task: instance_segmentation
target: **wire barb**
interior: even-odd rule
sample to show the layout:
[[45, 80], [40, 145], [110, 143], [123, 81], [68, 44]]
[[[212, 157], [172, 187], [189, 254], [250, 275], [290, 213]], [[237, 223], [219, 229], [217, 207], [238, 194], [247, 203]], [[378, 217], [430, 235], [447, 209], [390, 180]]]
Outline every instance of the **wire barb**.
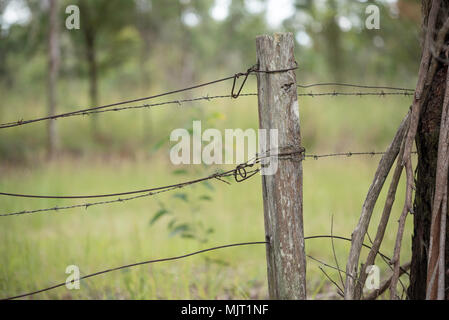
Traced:
[[[55, 207], [7, 213], [0, 214], [0, 217], [28, 214], [43, 212], [64, 210], [83, 207], [87, 210], [91, 206], [110, 204], [120, 202], [124, 202], [141, 198], [153, 196], [161, 193], [171, 191], [208, 180], [216, 179], [229, 185], [229, 182], [222, 179], [223, 178], [233, 176], [235, 181], [239, 183], [248, 180], [260, 171], [260, 167], [247, 171], [247, 168], [251, 168], [256, 164], [260, 164], [262, 159], [274, 156], [277, 156], [279, 160], [292, 159], [296, 159], [300, 161], [304, 161], [308, 158], [312, 158], [316, 160], [323, 158], [344, 156], [349, 157], [363, 155], [383, 155], [385, 152], [353, 152], [322, 154], [306, 154], [304, 148], [295, 149], [290, 146], [285, 147], [280, 147], [278, 152], [273, 154], [269, 151], [256, 155], [256, 157], [236, 166], [234, 169], [217, 173], [201, 178], [180, 183], [147, 189], [117, 193], [93, 195], [71, 196], [34, 195], [10, 193], [0, 192], [0, 196], [7, 196], [27, 198], [50, 199], [82, 199], [108, 197], [112, 197], [116, 196], [120, 198], [112, 200], [87, 203], [73, 205], [60, 207]], [[125, 198], [119, 196], [137, 194], [139, 195]], [[411, 153], [416, 154], [416, 152]]]
[[415, 91], [414, 89], [397, 87], [389, 86], [382, 86], [366, 85], [352, 84], [336, 82], [322, 82], [324, 83], [302, 84], [298, 84], [297, 87], [302, 88], [307, 88], [321, 86], [335, 86], [352, 87], [356, 88], [373, 89], [377, 89], [396, 90], [413, 92]]
[[360, 97], [369, 96], [376, 96], [380, 97], [393, 96], [402, 96], [406, 97], [413, 96], [413, 93], [405, 91], [387, 92], [383, 91], [363, 92], [341, 92], [334, 91], [330, 92], [318, 92], [298, 93], [298, 96], [309, 97], [315, 98], [313, 97], [330, 96], [334, 97], [343, 96], [356, 96]]

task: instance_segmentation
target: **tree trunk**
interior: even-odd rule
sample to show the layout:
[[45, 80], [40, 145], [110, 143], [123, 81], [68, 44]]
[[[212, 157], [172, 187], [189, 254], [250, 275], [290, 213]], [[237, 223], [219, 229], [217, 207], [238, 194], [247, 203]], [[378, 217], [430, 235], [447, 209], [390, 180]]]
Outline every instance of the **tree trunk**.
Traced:
[[[98, 106], [98, 99], [97, 76], [97, 63], [96, 59], [95, 38], [93, 34], [86, 34], [86, 56], [88, 67], [89, 94], [90, 107], [94, 107]], [[92, 132], [95, 138], [98, 136], [98, 126], [97, 122], [98, 122], [96, 114], [91, 114], [91, 120]]]
[[[89, 96], [90, 107], [94, 107], [98, 106], [98, 69], [97, 65], [96, 44], [96, 34], [97, 34], [92, 21], [90, 20], [94, 18], [89, 15], [89, 7], [86, 1], [81, 1], [80, 4], [81, 10], [83, 13], [84, 20], [82, 29], [84, 35], [86, 55], [86, 60], [88, 68]], [[98, 121], [97, 114], [90, 114], [91, 118], [91, 128], [94, 139], [96, 139], [99, 137], [98, 130]]]
[[[55, 114], [57, 100], [56, 98], [57, 94], [56, 85], [57, 81], [60, 57], [59, 44], [58, 12], [58, 7], [57, 0], [50, 0], [50, 17], [48, 51], [48, 116], [51, 116]], [[57, 147], [57, 142], [56, 121], [51, 119], [48, 123], [48, 155], [51, 159], [54, 155]]]
[[324, 25], [324, 29], [323, 33], [326, 39], [327, 47], [326, 51], [328, 67], [332, 74], [333, 80], [337, 82], [343, 81], [344, 76], [343, 72], [344, 68], [344, 64], [343, 60], [344, 54], [344, 49], [341, 43], [341, 30], [337, 23], [336, 19], [336, 15], [338, 11], [337, 4], [335, 0], [330, 0], [327, 15]]
[[[428, 253], [430, 242], [430, 232], [432, 212], [432, 206], [434, 198], [436, 178], [436, 173], [439, 139], [440, 128], [442, 109], [446, 85], [447, 65], [443, 63], [439, 63], [434, 76], [430, 84], [428, 97], [422, 105], [417, 134], [415, 139], [418, 153], [418, 160], [416, 172], [416, 190], [413, 208], [414, 208], [414, 231], [412, 239], [412, 256], [410, 274], [410, 285], [408, 289], [408, 295], [409, 299], [426, 299]], [[423, 25], [426, 25], [429, 15], [431, 1], [427, 0], [423, 2]], [[444, 3], [439, 11], [439, 15], [436, 26], [436, 33], [441, 27], [443, 22], [446, 18]], [[446, 237], [445, 270], [449, 269], [448, 249], [449, 245], [449, 237]], [[445, 287], [448, 286], [447, 276]]]

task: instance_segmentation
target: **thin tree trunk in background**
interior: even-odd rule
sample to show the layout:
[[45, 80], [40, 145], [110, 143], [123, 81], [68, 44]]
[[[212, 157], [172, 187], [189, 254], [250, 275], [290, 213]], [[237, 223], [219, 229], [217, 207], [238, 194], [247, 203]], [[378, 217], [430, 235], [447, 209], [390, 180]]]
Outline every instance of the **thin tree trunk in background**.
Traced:
[[328, 16], [324, 24], [324, 31], [323, 33], [326, 39], [327, 47], [326, 53], [327, 55], [327, 62], [332, 76], [334, 81], [339, 82], [344, 81], [344, 64], [343, 60], [344, 54], [344, 49], [341, 43], [341, 30], [337, 23], [336, 19], [336, 15], [338, 12], [338, 8], [337, 4], [335, 0], [331, 0], [329, 3]]
[[[97, 76], [97, 63], [96, 59], [95, 38], [93, 34], [86, 32], [86, 55], [88, 66], [89, 95], [90, 103], [92, 107], [98, 106], [98, 90], [97, 83], [98, 85]], [[98, 136], [98, 120], [96, 114], [91, 114], [91, 120], [92, 132], [95, 138]]]
[[[154, 39], [153, 32], [143, 21], [139, 30], [139, 34], [143, 44], [141, 52], [139, 61], [140, 65], [140, 80], [141, 94], [146, 96], [151, 85], [151, 79], [149, 75], [148, 68], [148, 62], [150, 57], [150, 53], [152, 48], [151, 45]], [[150, 112], [145, 112], [142, 117], [143, 125], [143, 135], [144, 143], [151, 139], [152, 135], [152, 120]], [[141, 19], [148, 18], [146, 17]]]
[[[82, 0], [80, 3], [80, 10], [82, 14], [82, 18], [83, 20], [81, 29], [84, 35], [86, 60], [88, 69], [89, 97], [89, 103], [91, 107], [98, 106], [99, 101], [98, 96], [98, 74], [96, 50], [96, 34], [97, 34], [92, 21], [93, 17], [89, 13], [89, 6], [86, 0]], [[98, 119], [97, 114], [91, 114], [91, 128], [94, 139], [96, 139], [99, 137], [98, 130]]]
[[[144, 42], [144, 48], [140, 58], [141, 86], [142, 95], [146, 95], [150, 87], [151, 83], [147, 67], [150, 54], [149, 55], [151, 44], [150, 46], [151, 41], [148, 39], [149, 37], [142, 36], [142, 38], [148, 38]], [[152, 118], [150, 113], [146, 112], [142, 117], [144, 134], [143, 134], [144, 142], [152, 138]]]
[[[56, 87], [58, 75], [60, 57], [59, 42], [58, 13], [58, 5], [57, 0], [50, 0], [50, 8], [49, 6], [50, 14], [49, 34], [48, 51], [48, 115], [51, 116], [55, 114], [57, 101], [57, 91]], [[56, 121], [51, 119], [48, 123], [48, 157], [54, 157], [57, 147], [57, 142]]]

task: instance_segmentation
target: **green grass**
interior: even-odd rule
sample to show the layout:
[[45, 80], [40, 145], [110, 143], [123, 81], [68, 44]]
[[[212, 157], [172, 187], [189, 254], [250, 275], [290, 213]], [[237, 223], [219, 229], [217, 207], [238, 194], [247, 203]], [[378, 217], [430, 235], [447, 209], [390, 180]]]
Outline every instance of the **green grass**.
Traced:
[[[239, 242], [264, 241], [264, 229], [260, 177], [256, 176], [248, 181], [230, 186], [218, 181], [212, 183], [214, 191], [203, 185], [190, 186], [182, 190], [189, 201], [174, 197], [173, 192], [123, 203], [64, 211], [0, 218], [0, 299], [66, 281], [65, 268], [72, 264], [79, 266], [83, 275], [121, 265], [152, 259], [174, 256], [217, 245]], [[42, 123], [0, 132], [0, 149], [7, 159], [0, 167], [0, 191], [41, 194], [85, 194], [124, 191], [168, 184], [209, 174], [213, 169], [189, 165], [186, 176], [173, 174], [175, 167], [169, 163], [168, 152], [169, 144], [165, 144], [157, 151], [152, 149], [158, 141], [166, 141], [172, 129], [190, 126], [192, 119], [203, 119], [203, 128], [257, 128], [257, 100], [253, 97], [242, 97], [237, 100], [217, 100], [212, 102], [158, 107], [150, 111], [126, 111], [102, 115], [99, 119], [104, 140], [100, 143], [90, 140], [89, 121], [80, 117], [57, 120], [63, 143], [71, 152], [55, 161], [47, 162], [41, 157], [45, 138], [45, 127]], [[80, 290], [68, 290], [64, 287], [30, 297], [38, 299], [257, 299], [267, 297], [265, 246], [258, 245], [224, 249], [175, 261], [136, 267], [99, 276], [82, 281]], [[308, 98], [300, 99], [301, 130], [308, 153], [323, 153], [345, 151], [383, 151], [408, 107], [409, 99], [401, 97], [378, 98], [338, 97]], [[330, 234], [332, 215], [334, 234], [349, 237], [355, 226], [379, 158], [361, 157], [308, 160], [304, 162], [304, 223], [305, 235]], [[174, 217], [180, 222], [214, 228], [206, 242], [169, 235], [168, 224]], [[1, 198], [1, 213], [52, 206], [79, 203], [74, 201]], [[307, 279], [309, 297], [318, 299], [330, 291], [335, 292], [314, 261], [309, 261]], [[402, 180], [382, 249], [385, 254], [392, 256], [398, 218], [403, 200], [404, 189]], [[330, 239], [307, 240], [306, 253], [334, 265]], [[2, 111], [2, 121], [38, 116], [43, 108], [20, 108], [6, 115]], [[409, 216], [400, 260], [404, 262], [410, 258], [411, 220]], [[348, 242], [336, 240], [335, 244], [340, 266], [344, 269], [349, 246]], [[385, 197], [385, 190], [375, 209], [370, 229], [371, 238], [375, 235], [375, 223], [379, 220]], [[150, 221], [163, 204], [172, 211], [151, 226]], [[379, 259], [375, 262], [381, 269], [381, 280], [389, 276], [389, 268]], [[106, 103], [123, 97], [117, 94], [108, 97]], [[211, 201], [198, 200], [201, 195], [211, 195]], [[336, 281], [339, 275], [330, 268], [328, 272]], [[20, 165], [15, 163], [24, 155], [27, 163]], [[217, 87], [218, 94], [230, 89], [225, 86]], [[213, 94], [203, 89], [193, 95]], [[254, 84], [247, 87], [247, 91], [254, 91]], [[67, 93], [68, 101], [75, 100]]]

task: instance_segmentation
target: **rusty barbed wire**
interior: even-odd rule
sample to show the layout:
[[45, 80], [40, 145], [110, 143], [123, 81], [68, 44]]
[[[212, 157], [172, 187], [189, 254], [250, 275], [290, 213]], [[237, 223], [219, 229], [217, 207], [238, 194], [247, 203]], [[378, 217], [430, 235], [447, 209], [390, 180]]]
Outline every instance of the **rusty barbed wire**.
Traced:
[[311, 158], [316, 160], [320, 158], [335, 157], [340, 157], [344, 156], [348, 157], [362, 155], [369, 155], [373, 156], [378, 155], [382, 155], [386, 152], [377, 152], [371, 151], [373, 152], [343, 152], [339, 153], [321, 154], [306, 154], [305, 157], [307, 158]]
[[48, 120], [52, 120], [77, 114], [80, 114], [118, 106], [120, 105], [133, 103], [141, 101], [148, 100], [174, 94], [183, 92], [195, 89], [230, 80], [235, 78], [235, 74], [227, 77], [192, 86], [184, 88], [162, 93], [150, 96], [133, 99], [114, 103], [93, 107], [74, 111], [55, 115], [49, 116], [28, 120], [19, 120], [19, 121], [0, 124], [0, 129], [7, 128], [24, 125], [37, 122]]
[[[63, 118], [75, 116], [87, 116], [93, 114], [97, 114], [110, 112], [114, 112], [126, 110], [141, 109], [150, 109], [153, 107], [167, 105], [177, 105], [181, 106], [183, 103], [200, 101], [204, 100], [205, 101], [209, 101], [217, 99], [232, 98], [231, 95], [216, 95], [212, 96], [207, 95], [188, 99], [179, 99], [150, 104], [146, 104], [113, 108], [101, 110], [95, 110], [63, 115], [58, 118]], [[243, 93], [238, 96], [257, 96], [257, 93]], [[18, 122], [16, 122], [5, 123], [8, 124], [14, 124]], [[0, 125], [0, 129], [2, 128]]]
[[307, 88], [321, 86], [338, 86], [351, 87], [369, 89], [379, 89], [394, 90], [411, 91], [415, 91], [414, 89], [397, 87], [389, 86], [382, 86], [366, 85], [354, 84], [335, 82], [322, 82], [324, 83], [303, 84], [298, 84], [297, 87], [302, 88]]
[[[183, 188], [190, 185], [213, 179], [217, 179], [218, 181], [230, 184], [228, 181], [221, 179], [227, 177], [234, 177], [235, 182], [241, 182], [249, 179], [260, 171], [260, 167], [252, 170], [246, 170], [257, 164], [260, 164], [261, 160], [273, 156], [278, 156], [280, 160], [285, 159], [290, 159], [295, 156], [299, 157], [299, 160], [304, 160], [308, 158], [316, 160], [323, 158], [336, 157], [348, 157], [366, 155], [374, 156], [384, 154], [384, 152], [349, 152], [322, 154], [309, 154], [305, 153], [305, 149], [301, 147], [299, 150], [288, 151], [284, 151], [273, 154], [268, 151], [258, 154], [254, 157], [230, 170], [220, 172], [216, 172], [203, 178], [188, 181], [176, 184], [153, 188], [126, 192], [96, 195], [76, 196], [48, 196], [7, 193], [2, 192], [0, 195], [16, 197], [46, 199], [80, 199], [106, 197], [112, 197], [139, 193], [143, 193], [136, 196], [121, 198], [105, 201], [78, 204], [66, 206], [57, 206], [46, 208], [13, 212], [0, 214], [0, 217], [14, 216], [19, 215], [48, 212], [53, 211], [57, 212], [70, 209], [81, 208], [87, 209], [93, 206], [102, 205], [125, 202], [141, 198], [153, 196], [158, 194]], [[411, 153], [416, 155], [416, 151]], [[279, 150], [285, 149], [281, 147]]]
[[[340, 157], [344, 156], [349, 157], [363, 155], [369, 155], [373, 156], [378, 155], [382, 155], [386, 153], [384, 152], [377, 152], [374, 151], [370, 152], [343, 152], [339, 153], [321, 154], [305, 154], [304, 157], [307, 158], [312, 158], [316, 160], [320, 158], [333, 157]], [[417, 154], [417, 152], [413, 150], [412, 154]]]
[[[17, 121], [0, 124], [0, 129], [9, 128], [42, 121], [50, 120], [77, 115], [84, 115], [97, 112], [100, 110], [118, 106], [162, 97], [208, 86], [233, 79], [233, 84], [230, 96], [232, 98], [238, 98], [249, 74], [256, 72], [261, 73], [274, 73], [291, 71], [298, 68], [296, 63], [296, 66], [288, 69], [272, 70], [258, 70], [258, 65], [255, 65], [249, 68], [246, 72], [242, 72], [223, 78], [203, 83], [180, 89], [170, 91], [150, 96], [144, 97], [98, 106], [50, 116], [27, 120], [22, 119]], [[241, 76], [245, 76], [244, 80], [241, 85], [237, 93], [234, 92], [236, 81]], [[175, 102], [179, 103], [179, 100]], [[111, 111], [117, 111], [116, 109]]]
[[[159, 189], [156, 191], [150, 191], [136, 196], [105, 201], [78, 204], [67, 206], [57, 206], [48, 208], [29, 210], [0, 214], [1, 217], [20, 215], [38, 213], [54, 211], [58, 212], [59, 211], [78, 208], [83, 208], [87, 209], [93, 206], [117, 203], [121, 203], [141, 198], [153, 196], [162, 193], [180, 189], [190, 185], [213, 179], [229, 184], [229, 182], [220, 178], [233, 176], [236, 182], [241, 182], [250, 178], [260, 170], [259, 168], [247, 171], [246, 168], [253, 166], [251, 165], [245, 166], [241, 165], [234, 169], [221, 173], [215, 173], [204, 178], [185, 182], [175, 185], [166, 186], [152, 189]], [[33, 198], [43, 198], [39, 196], [33, 196]], [[52, 197], [46, 196], [42, 196], [47, 199]], [[14, 195], [17, 196], [25, 196], [23, 195]], [[88, 196], [91, 198], [94, 196]], [[67, 200], [67, 197], [63, 198]]]
[[[235, 96], [229, 95], [217, 95], [211, 96], [208, 95], [204, 96], [187, 99], [182, 99], [174, 100], [151, 104], [146, 104], [134, 106], [129, 106], [109, 109], [103, 110], [98, 110], [79, 113], [66, 116], [66, 117], [75, 116], [87, 116], [91, 114], [96, 114], [101, 113], [122, 111], [126, 110], [143, 109], [149, 109], [153, 107], [167, 105], [177, 105], [181, 106], [183, 102], [184, 103], [200, 101], [209, 101], [217, 99], [236, 98]], [[309, 93], [298, 93], [298, 96], [308, 97], [333, 96], [377, 96], [382, 97], [390, 95], [405, 96], [409, 96], [414, 95], [410, 93], [398, 92], [355, 92], [335, 92], [315, 93], [311, 92]], [[239, 97], [259, 96], [257, 93], [240, 93], [238, 96]]]
[[174, 190], [179, 188], [174, 188], [172, 189], [167, 189], [155, 192], [151, 192], [136, 196], [124, 198], [120, 198], [112, 200], [106, 201], [87, 203], [73, 205], [67, 206], [57, 206], [49, 208], [30, 210], [24, 210], [24, 211], [8, 213], [4, 214], [0, 214], [0, 216], [6, 216], [19, 215], [36, 213], [52, 211], [56, 211], [57, 212], [63, 210], [78, 208], [85, 208], [86, 210], [90, 207], [100, 205], [110, 204], [115, 203], [124, 202], [141, 198], [153, 196], [157, 194]]
[[[278, 70], [258, 70], [256, 65], [250, 68], [245, 72], [237, 73], [231, 76], [176, 90], [166, 92], [150, 96], [133, 99], [89, 108], [72, 111], [55, 115], [26, 120], [21, 119], [16, 121], [3, 123], [0, 124], [0, 129], [15, 127], [37, 122], [62, 118], [108, 112], [135, 109], [142, 109], [171, 104], [180, 104], [184, 102], [191, 102], [203, 100], [209, 100], [223, 98], [237, 98], [241, 96], [257, 96], [257, 93], [252, 93], [240, 94], [249, 75], [253, 73], [272, 73], [293, 71], [298, 68], [296, 63], [296, 67]], [[118, 106], [161, 97], [191, 90], [207, 86], [221, 82], [233, 79], [233, 83], [230, 95], [205, 96], [189, 99], [181, 99], [151, 104], [145, 104], [136, 106], [116, 107]], [[330, 82], [328, 83], [319, 83], [304, 85], [296, 85], [300, 88], [306, 88], [318, 86], [344, 86], [361, 88], [399, 90], [398, 92], [365, 92], [334, 92], [315, 93], [311, 92], [307, 93], [299, 93], [298, 96], [318, 97], [321, 96], [380, 96], [398, 95], [409, 96], [413, 95], [413, 89], [384, 86], [373, 86]], [[245, 77], [236, 94], [234, 92], [236, 81], [241, 76]]]
[[[155, 103], [112, 108], [100, 110], [77, 112], [62, 114], [56, 118], [64, 118], [78, 116], [87, 116], [92, 114], [96, 114], [129, 110], [146, 109], [150, 109], [153, 107], [168, 105], [178, 105], [180, 106], [184, 103], [202, 101], [209, 101], [218, 99], [235, 98], [233, 95], [206, 95], [204, 96], [187, 99], [179, 99]], [[399, 96], [412, 96], [412, 93], [405, 92], [337, 92], [320, 92], [298, 93], [298, 96], [305, 97], [338, 96], [377, 96], [382, 97], [394, 95]], [[0, 129], [9, 127], [23, 125], [29, 123], [31, 123], [24, 120], [17, 120], [19, 121], [4, 123], [0, 125]], [[258, 93], [240, 93], [238, 97], [258, 96]]]
[[391, 96], [412, 96], [415, 94], [410, 92], [405, 91], [389, 92], [382, 91], [372, 92], [338, 92], [334, 91], [332, 92], [319, 92], [313, 93], [315, 92], [303, 93], [298, 93], [298, 96], [307, 97], [311, 97], [332, 96], [336, 97], [337, 96], [357, 96], [361, 97], [366, 96], [376, 96], [380, 97]]
[[[209, 96], [209, 95], [187, 99], [181, 99], [173, 100], [150, 104], [144, 104], [135, 106], [117, 107], [99, 110], [77, 111], [61, 114], [51, 117], [47, 117], [29, 120], [24, 120], [22, 119], [17, 121], [0, 124], [0, 129], [14, 127], [36, 122], [48, 120], [55, 120], [61, 118], [65, 118], [77, 116], [87, 116], [93, 114], [122, 111], [127, 110], [146, 109], [150, 109], [153, 107], [167, 105], [182, 105], [182, 103], [201, 101], [209, 101], [217, 99], [232, 98], [254, 96], [258, 96], [258, 93], [241, 93], [236, 96], [237, 94], [232, 93], [232, 95], [217, 95]], [[298, 93], [298, 96], [305, 97], [309, 97], [334, 96], [332, 97], [341, 96], [356, 96], [360, 97], [365, 96], [376, 96], [380, 97], [391, 96], [413, 96], [413, 93], [405, 92], [338, 92], [334, 91], [332, 92], [318, 92]]]
[[[114, 197], [134, 194], [149, 193], [170, 189], [182, 188], [186, 186], [202, 182], [213, 179], [217, 179], [230, 176], [234, 176], [237, 183], [245, 180], [250, 177], [247, 175], [246, 168], [251, 167], [259, 161], [257, 160], [252, 163], [247, 162], [240, 164], [233, 169], [222, 172], [217, 172], [205, 177], [184, 182], [165, 186], [131, 191], [113, 193], [89, 195], [38, 195], [24, 194], [0, 192], [0, 196], [4, 196], [25, 198], [46, 199], [84, 199], [97, 198]], [[237, 178], [238, 175], [241, 178]]]

